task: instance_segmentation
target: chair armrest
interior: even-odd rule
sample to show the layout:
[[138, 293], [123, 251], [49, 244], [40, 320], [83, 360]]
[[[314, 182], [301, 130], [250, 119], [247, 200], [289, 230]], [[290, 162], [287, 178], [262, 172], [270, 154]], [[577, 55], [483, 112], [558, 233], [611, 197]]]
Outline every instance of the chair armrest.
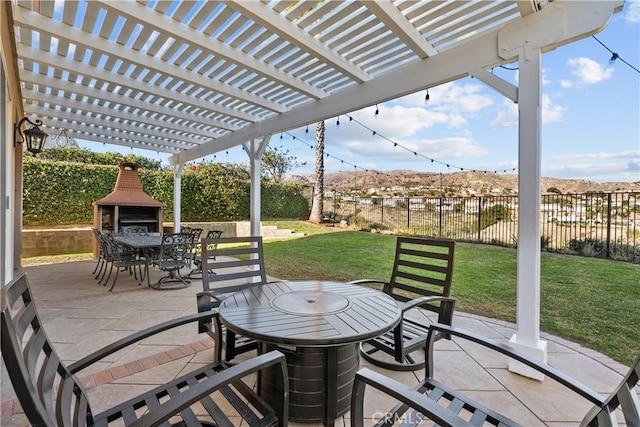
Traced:
[[536, 359], [512, 347], [502, 343], [465, 330], [438, 323], [431, 325], [429, 331], [426, 342], [426, 356], [425, 375], [429, 378], [433, 378], [433, 345], [435, 340], [436, 332], [438, 331], [447, 335], [454, 336], [465, 339], [491, 349], [512, 358], [549, 377], [596, 405], [603, 407], [605, 399], [598, 393], [571, 377], [547, 364]]
[[[455, 299], [443, 296], [426, 296], [418, 298], [403, 303], [400, 307], [402, 313], [414, 308], [425, 305], [431, 305], [432, 302], [440, 301], [441, 305], [440, 310], [437, 311], [438, 315], [438, 323], [449, 325], [452, 325], [454, 308], [455, 304]], [[445, 337], [450, 338], [445, 333]]]
[[288, 415], [289, 384], [285, 358], [283, 354], [277, 350], [261, 355], [225, 369], [203, 382], [190, 387], [182, 393], [172, 396], [169, 400], [142, 416], [128, 426], [133, 427], [144, 427], [160, 425], [182, 410], [201, 400], [215, 391], [241, 379], [246, 376], [270, 366], [278, 365], [277, 375], [280, 379], [280, 385], [281, 397], [277, 400], [279, 407], [274, 408], [278, 417], [281, 421], [286, 422]]
[[440, 301], [446, 304], [455, 304], [455, 299], [453, 298], [442, 296], [424, 296], [407, 301], [401, 304], [400, 307], [401, 311], [404, 312], [422, 305], [429, 304], [436, 301]]
[[[421, 419], [426, 418], [441, 426], [451, 426], [456, 427], [473, 426], [469, 422], [459, 417], [445, 407], [441, 406], [432, 399], [413, 389], [399, 382], [367, 368], [362, 368], [356, 373], [351, 400], [351, 427], [363, 427], [363, 410], [365, 389], [367, 385], [381, 391], [407, 406], [418, 412], [408, 415], [416, 419], [409, 419], [407, 425], [417, 425]], [[400, 421], [407, 408], [395, 406], [396, 411], [400, 408], [400, 412], [391, 412], [384, 415], [390, 421], [389, 425]], [[377, 422], [382, 420], [373, 420]]]
[[[197, 309], [199, 313], [204, 312], [208, 312], [215, 308], [219, 306], [222, 301], [223, 300], [210, 291], [204, 291], [196, 294], [197, 302]], [[210, 319], [205, 318], [198, 321], [198, 333], [205, 333], [211, 330], [208, 326]]]
[[176, 327], [204, 319], [210, 319], [218, 316], [217, 311], [209, 311], [181, 317], [164, 322], [135, 333], [116, 341], [96, 351], [73, 363], [67, 366], [71, 373], [76, 373], [109, 355], [130, 345], [149, 337]]
[[358, 279], [360, 280], [356, 280], [348, 282], [348, 284], [360, 285], [373, 284], [379, 284], [383, 285], [387, 284], [387, 282], [379, 280], [371, 279]]

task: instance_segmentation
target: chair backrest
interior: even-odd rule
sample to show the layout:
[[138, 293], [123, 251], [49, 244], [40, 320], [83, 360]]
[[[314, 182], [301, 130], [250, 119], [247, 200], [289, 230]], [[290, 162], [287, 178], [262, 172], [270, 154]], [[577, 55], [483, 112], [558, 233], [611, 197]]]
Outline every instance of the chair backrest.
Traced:
[[580, 426], [591, 426], [595, 425], [604, 426], [617, 426], [616, 409], [620, 407], [626, 425], [636, 427], [640, 426], [640, 401], [635, 387], [640, 383], [640, 353], [631, 368], [615, 390], [609, 395], [602, 406], [596, 406], [591, 409], [583, 419]]
[[261, 235], [250, 237], [237, 237], [202, 239], [201, 243], [202, 247], [203, 290], [213, 292], [217, 294], [224, 294], [234, 292], [256, 284], [263, 284], [267, 282], [263, 252], [263, 243]]
[[188, 235], [181, 233], [164, 233], [162, 236], [161, 245], [157, 257], [161, 260], [184, 260], [190, 248], [190, 239]]
[[206, 235], [206, 238], [209, 239], [214, 238], [218, 238], [222, 237], [223, 231], [219, 230], [209, 230]]
[[73, 425], [72, 420], [77, 419], [80, 426], [92, 424], [93, 420], [87, 396], [79, 381], [72, 375], [53, 348], [43, 328], [34, 303], [32, 294], [25, 274], [23, 274], [2, 288], [1, 339], [2, 356], [15, 392], [26, 415], [32, 425], [36, 426]]
[[124, 234], [143, 234], [148, 233], [148, 227], [144, 225], [131, 225], [129, 226], [125, 226], [121, 227], [121, 232]]
[[423, 296], [449, 296], [453, 274], [455, 241], [442, 239], [407, 237], [397, 237], [395, 259], [391, 279], [382, 291], [401, 301], [408, 301]]

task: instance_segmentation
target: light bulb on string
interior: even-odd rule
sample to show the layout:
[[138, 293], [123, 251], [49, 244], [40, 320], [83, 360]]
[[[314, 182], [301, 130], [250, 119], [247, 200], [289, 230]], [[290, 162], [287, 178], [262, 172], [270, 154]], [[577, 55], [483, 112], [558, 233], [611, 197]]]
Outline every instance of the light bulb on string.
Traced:
[[283, 135], [281, 132], [280, 137], [281, 141], [283, 139]]
[[377, 119], [379, 115], [379, 109], [377, 103], [376, 105], [376, 109], [374, 114], [374, 118]]
[[336, 127], [339, 128], [340, 126], [340, 120], [338, 115], [336, 122]]
[[609, 61], [610, 64], [612, 64], [616, 61], [615, 60], [619, 58], [619, 55], [617, 53], [613, 52], [612, 51], [612, 55]]
[[430, 99], [429, 91], [430, 90], [426, 89], [425, 102], [426, 105], [428, 103]]
[[305, 133], [307, 133], [308, 135], [309, 131], [309, 127], [307, 124]]

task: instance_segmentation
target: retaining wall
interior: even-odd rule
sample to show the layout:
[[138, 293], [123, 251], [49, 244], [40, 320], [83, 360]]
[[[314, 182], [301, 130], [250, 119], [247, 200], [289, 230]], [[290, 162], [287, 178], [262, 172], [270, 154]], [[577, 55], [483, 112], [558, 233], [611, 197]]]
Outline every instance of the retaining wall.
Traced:
[[[83, 253], [92, 253], [93, 237], [91, 227], [66, 228], [36, 229], [22, 230], [22, 257], [61, 255]], [[203, 238], [210, 229], [223, 230], [223, 237], [249, 236], [249, 221], [240, 222], [209, 222], [205, 223], [185, 222], [181, 225], [203, 228]], [[295, 233], [287, 229], [279, 229], [274, 226], [262, 226], [262, 234], [264, 238], [283, 238], [302, 237], [303, 233]], [[173, 223], [164, 222], [164, 231], [169, 232], [173, 230]]]

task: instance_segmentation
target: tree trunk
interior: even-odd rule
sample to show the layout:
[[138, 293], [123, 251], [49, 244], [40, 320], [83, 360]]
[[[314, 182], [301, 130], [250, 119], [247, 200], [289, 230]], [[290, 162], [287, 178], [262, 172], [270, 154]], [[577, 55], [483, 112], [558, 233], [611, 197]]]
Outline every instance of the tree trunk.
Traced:
[[325, 130], [324, 121], [316, 122], [316, 150], [315, 173], [316, 177], [313, 194], [312, 207], [310, 217], [310, 221], [316, 223], [321, 223], [323, 219], [323, 209], [324, 165], [324, 142]]

